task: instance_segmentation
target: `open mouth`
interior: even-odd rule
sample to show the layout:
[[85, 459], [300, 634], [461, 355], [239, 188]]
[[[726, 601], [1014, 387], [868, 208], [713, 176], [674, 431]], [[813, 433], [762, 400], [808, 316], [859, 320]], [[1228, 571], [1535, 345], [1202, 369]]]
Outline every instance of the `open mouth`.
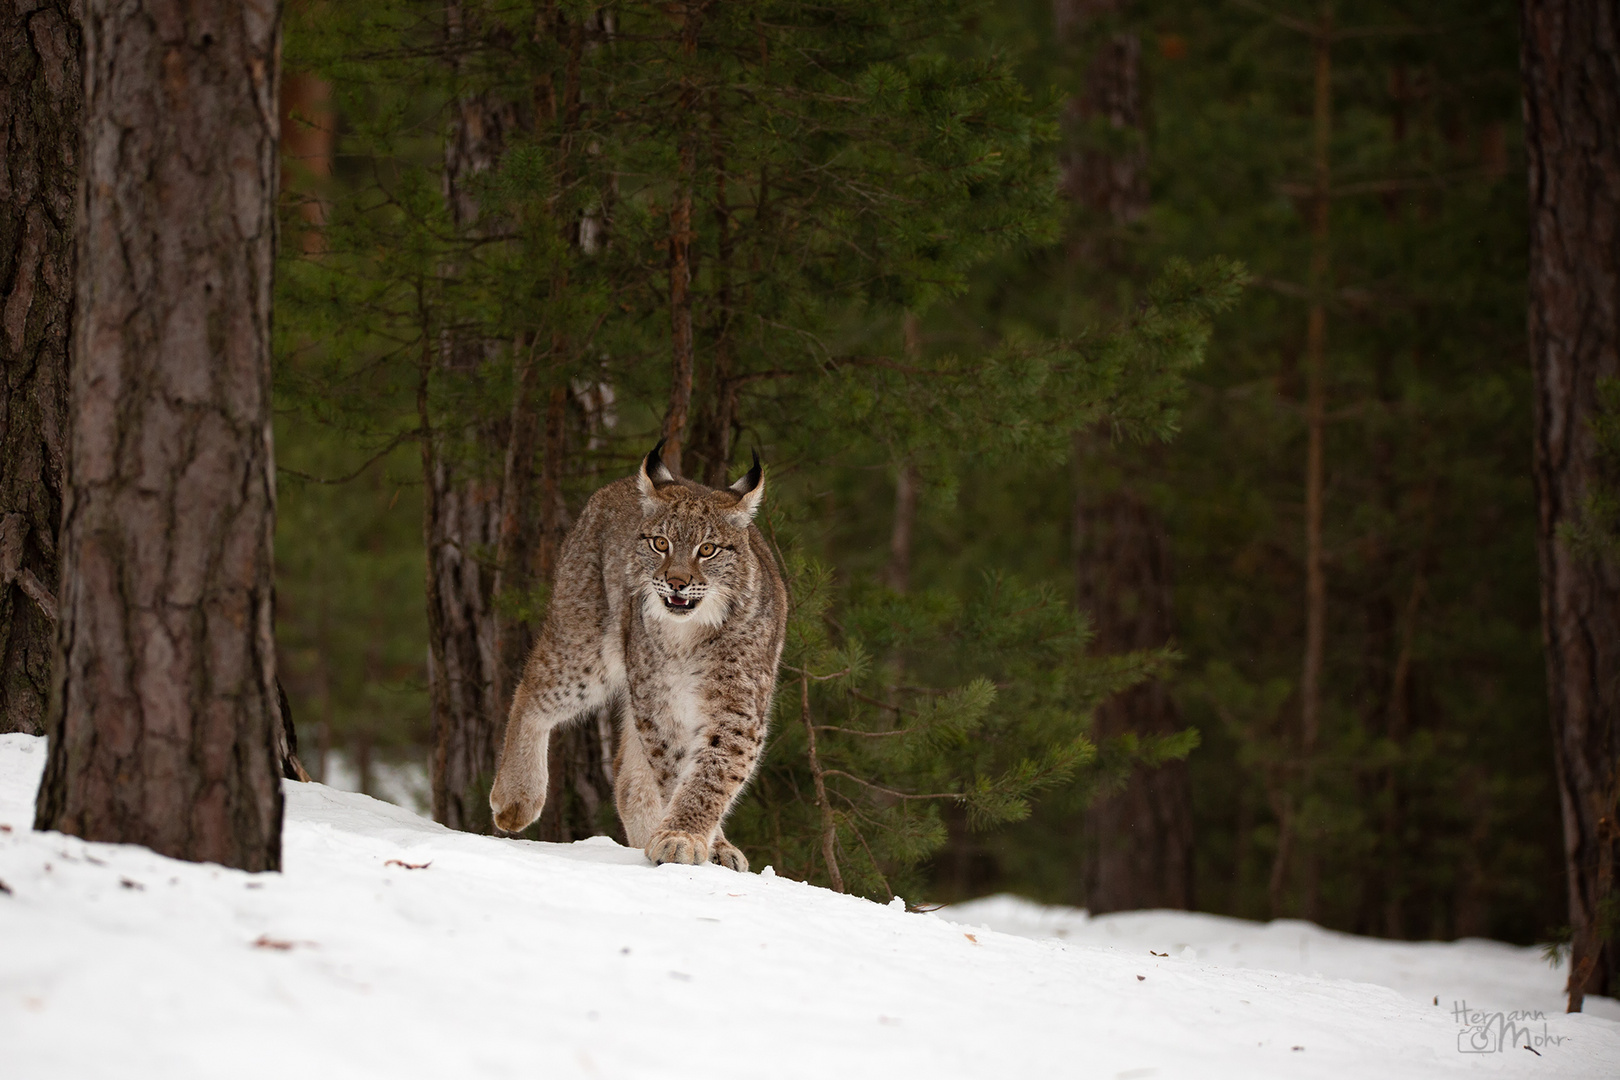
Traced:
[[667, 611], [684, 615], [692, 612], [701, 601], [701, 597], [690, 597], [672, 594], [661, 598]]

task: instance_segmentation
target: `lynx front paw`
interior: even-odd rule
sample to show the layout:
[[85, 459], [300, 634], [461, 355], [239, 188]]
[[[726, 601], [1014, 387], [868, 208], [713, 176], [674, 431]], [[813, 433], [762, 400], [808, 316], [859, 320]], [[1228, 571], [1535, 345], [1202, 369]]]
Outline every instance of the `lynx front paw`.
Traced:
[[747, 872], [749, 865], [747, 858], [736, 846], [723, 838], [716, 838], [710, 860], [738, 872]]
[[518, 833], [539, 817], [544, 807], [544, 795], [537, 797], [531, 794], [517, 793], [504, 790], [498, 784], [491, 793], [490, 802], [494, 824], [501, 830], [508, 833]]
[[671, 863], [695, 864], [699, 865], [709, 861], [709, 844], [703, 837], [689, 833], [671, 830], [660, 830], [654, 834], [644, 850], [649, 860], [656, 864]]

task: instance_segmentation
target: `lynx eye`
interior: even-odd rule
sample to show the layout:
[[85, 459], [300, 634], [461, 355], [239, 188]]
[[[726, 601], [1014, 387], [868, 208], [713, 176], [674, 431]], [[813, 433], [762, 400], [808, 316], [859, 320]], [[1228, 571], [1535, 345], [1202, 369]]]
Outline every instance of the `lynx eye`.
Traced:
[[661, 536], [648, 537], [649, 544], [654, 551], [660, 554], [666, 554], [669, 550], [669, 545], [667, 540]]
[[697, 553], [700, 558], [706, 559], [712, 557], [718, 550], [715, 544], [706, 542], [700, 546]]

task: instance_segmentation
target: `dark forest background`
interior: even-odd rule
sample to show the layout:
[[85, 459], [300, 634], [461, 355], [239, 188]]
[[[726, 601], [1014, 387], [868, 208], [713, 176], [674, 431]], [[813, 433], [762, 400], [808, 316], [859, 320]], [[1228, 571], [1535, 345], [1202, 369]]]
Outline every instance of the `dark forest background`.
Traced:
[[[866, 893], [945, 901], [1002, 890], [1098, 910], [1171, 905], [1252, 918], [1297, 917], [1377, 936], [1549, 941], [1566, 920], [1538, 609], [1525, 311], [1526, 233], [1517, 6], [1510, 2], [1035, 0], [999, 3], [597, 5], [308, 1], [288, 12], [283, 99], [283, 238], [277, 300], [277, 643], [305, 762], [319, 780], [340, 752], [372, 789], [383, 762], [429, 765], [436, 817], [472, 829], [504, 710], [500, 690], [543, 610], [557, 542], [590, 493], [672, 434], [683, 473], [713, 483], [735, 479], [758, 449], [772, 488], [765, 526], [789, 573], [796, 607], [769, 756], [728, 831], [757, 865]], [[609, 716], [576, 729], [537, 834], [560, 840], [614, 828], [603, 759]]]

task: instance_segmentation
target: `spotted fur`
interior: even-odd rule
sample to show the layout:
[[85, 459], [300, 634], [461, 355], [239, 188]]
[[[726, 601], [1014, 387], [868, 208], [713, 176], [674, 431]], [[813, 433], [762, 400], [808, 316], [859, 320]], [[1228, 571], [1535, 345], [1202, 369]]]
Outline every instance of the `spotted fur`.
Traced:
[[759, 464], [729, 489], [715, 490], [672, 475], [653, 450], [635, 476], [611, 483], [594, 494], [563, 545], [547, 618], [514, 697], [490, 803], [497, 827], [516, 832], [540, 816], [547, 794], [547, 752], [551, 730], [607, 703], [619, 703], [622, 718], [615, 764], [615, 800], [628, 840], [654, 862], [717, 863], [746, 871], [747, 859], [724, 836], [720, 825], [751, 774], [762, 750], [785, 631], [787, 595], [773, 555], [752, 521], [765, 492]]

